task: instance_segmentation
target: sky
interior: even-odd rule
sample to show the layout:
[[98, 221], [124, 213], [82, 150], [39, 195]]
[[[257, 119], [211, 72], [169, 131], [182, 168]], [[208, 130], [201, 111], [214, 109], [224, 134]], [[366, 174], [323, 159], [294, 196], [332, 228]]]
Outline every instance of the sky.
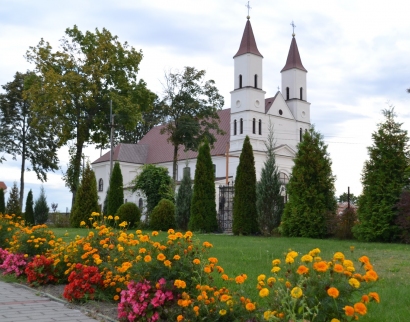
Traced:
[[[394, 105], [398, 121], [403, 122], [403, 129], [410, 130], [410, 95], [405, 90], [410, 87], [410, 18], [410, 1], [348, 0], [343, 1], [299, 0], [282, 1], [250, 0], [250, 18], [258, 48], [263, 56], [263, 82], [267, 97], [273, 97], [281, 83], [280, 71], [285, 64], [292, 36], [291, 22], [294, 21], [296, 38], [303, 65], [307, 70], [307, 97], [311, 105], [311, 122], [324, 137], [332, 163], [333, 173], [336, 177], [336, 196], [346, 192], [349, 185], [352, 193], [359, 195], [362, 189], [360, 180], [363, 165], [367, 157], [367, 147], [372, 144], [371, 135], [383, 119], [381, 111]], [[138, 77], [146, 81], [149, 89], [161, 96], [163, 92], [162, 83], [164, 72], [181, 70], [188, 65], [206, 71], [206, 78], [214, 80], [225, 101], [225, 108], [230, 108], [230, 93], [233, 89], [233, 56], [238, 50], [248, 14], [245, 0], [157, 0], [99, 1], [0, 0], [0, 86], [10, 82], [17, 71], [22, 72], [33, 68], [24, 57], [30, 46], [36, 46], [42, 38], [50, 43], [54, 50], [59, 50], [59, 42], [67, 28], [76, 25], [82, 32], [105, 28], [120, 39], [144, 54]], [[60, 212], [71, 208], [71, 194], [62, 179], [62, 173], [66, 168], [69, 157], [67, 147], [59, 151], [61, 171], [48, 172], [48, 180], [44, 184], [48, 204], [57, 203]], [[0, 165], [0, 179], [9, 187], [20, 180], [20, 160], [13, 161], [10, 155], [3, 155], [8, 160]], [[38, 199], [41, 184], [34, 172], [25, 172], [25, 197], [31, 188]], [[84, 151], [91, 162], [100, 157], [100, 151], [91, 146]]]

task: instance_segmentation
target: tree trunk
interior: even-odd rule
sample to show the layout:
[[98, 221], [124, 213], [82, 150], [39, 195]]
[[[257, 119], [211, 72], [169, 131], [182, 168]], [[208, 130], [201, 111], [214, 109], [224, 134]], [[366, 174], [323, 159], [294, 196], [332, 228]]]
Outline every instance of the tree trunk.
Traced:
[[73, 192], [72, 199], [72, 208], [73, 208], [75, 201], [75, 199], [79, 184], [79, 179], [80, 175], [81, 165], [82, 152], [84, 141], [79, 138], [79, 136], [77, 136], [76, 149], [75, 157], [73, 166], [74, 168], [74, 176], [72, 194]]
[[24, 180], [25, 168], [26, 148], [26, 119], [27, 118], [23, 117], [22, 136], [22, 151], [21, 155], [22, 159], [21, 167], [20, 184], [20, 190], [19, 203], [21, 211], [22, 212], [23, 212], [23, 208], [24, 188]]
[[178, 153], [178, 145], [174, 145], [174, 149], [173, 164], [173, 176], [172, 176], [175, 182], [177, 181], [177, 169]]

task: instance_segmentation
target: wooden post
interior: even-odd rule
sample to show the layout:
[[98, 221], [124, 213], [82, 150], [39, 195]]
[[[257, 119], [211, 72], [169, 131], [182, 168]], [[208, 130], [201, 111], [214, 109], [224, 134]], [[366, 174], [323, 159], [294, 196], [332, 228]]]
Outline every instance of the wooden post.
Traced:
[[229, 174], [229, 142], [227, 142], [226, 151], [226, 183], [228, 186]]

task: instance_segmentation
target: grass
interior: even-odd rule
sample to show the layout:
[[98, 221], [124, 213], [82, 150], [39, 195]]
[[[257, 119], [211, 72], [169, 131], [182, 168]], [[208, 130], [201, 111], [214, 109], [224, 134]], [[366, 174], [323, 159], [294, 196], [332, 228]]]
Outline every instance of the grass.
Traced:
[[[271, 260], [277, 258], [284, 259], [284, 254], [291, 249], [303, 254], [315, 248], [319, 248], [323, 259], [330, 260], [335, 252], [340, 251], [344, 253], [346, 258], [356, 261], [361, 256], [365, 255], [369, 257], [380, 279], [371, 290], [379, 293], [381, 300], [380, 304], [372, 306], [368, 314], [359, 320], [364, 322], [375, 321], [379, 322], [390, 321], [408, 321], [408, 314], [410, 306], [410, 245], [373, 243], [364, 243], [356, 241], [327, 240], [303, 238], [290, 238], [278, 237], [274, 238], [254, 237], [207, 234], [195, 234], [194, 236], [202, 242], [207, 241], [215, 246], [210, 250], [210, 256], [219, 258], [218, 265], [222, 266], [230, 277], [234, 277], [242, 273], [248, 274], [248, 279], [244, 285], [245, 290], [253, 298], [257, 298], [256, 279], [258, 275], [263, 273], [269, 276], [271, 267]], [[69, 240], [77, 235], [84, 236], [88, 233], [88, 229], [53, 228], [56, 236]], [[355, 246], [354, 251], [350, 252], [350, 246]], [[68, 231], [69, 236], [63, 236]]]

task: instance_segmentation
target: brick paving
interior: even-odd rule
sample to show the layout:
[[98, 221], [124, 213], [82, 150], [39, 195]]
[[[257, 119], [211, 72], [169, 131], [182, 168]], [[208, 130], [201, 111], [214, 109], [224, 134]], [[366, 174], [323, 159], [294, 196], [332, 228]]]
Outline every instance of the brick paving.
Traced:
[[56, 302], [51, 300], [47, 297], [42, 297], [37, 295], [33, 292], [17, 285], [3, 282], [0, 281], [0, 322], [23, 322], [27, 321], [50, 322], [56, 321], [63, 322], [96, 322], [96, 320], [87, 316], [79, 310], [66, 308], [63, 303]]

